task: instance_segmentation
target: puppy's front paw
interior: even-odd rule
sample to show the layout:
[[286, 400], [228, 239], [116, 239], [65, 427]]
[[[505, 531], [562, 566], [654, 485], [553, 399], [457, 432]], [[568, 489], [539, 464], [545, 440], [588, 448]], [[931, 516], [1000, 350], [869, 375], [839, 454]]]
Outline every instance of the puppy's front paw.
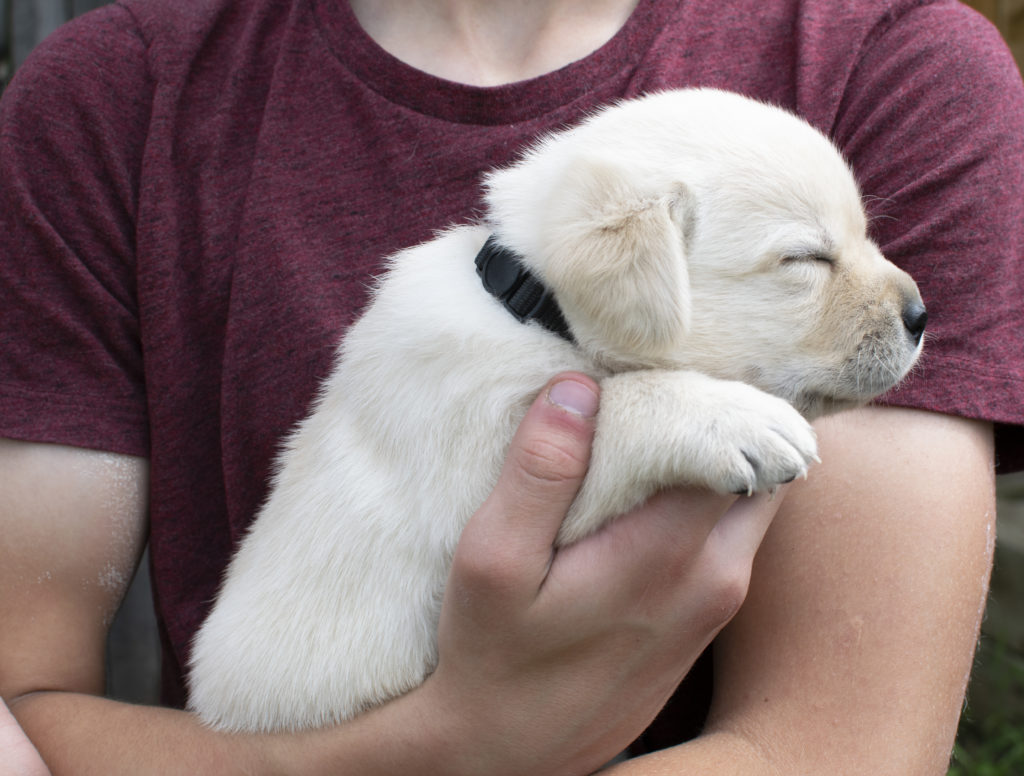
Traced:
[[771, 491], [780, 485], [806, 475], [811, 462], [818, 461], [815, 434], [809, 423], [785, 401], [746, 386], [736, 386], [745, 390], [729, 391], [734, 395], [721, 397], [725, 406], [721, 406], [719, 416], [709, 423], [709, 450], [707, 484], [721, 492], [750, 495], [756, 491]]
[[816, 437], [809, 423], [787, 402], [744, 383], [723, 380], [686, 370], [640, 370], [616, 374], [602, 381], [601, 409], [588, 474], [559, 535], [559, 544], [570, 543], [590, 533], [610, 517], [624, 513], [636, 507], [658, 489], [683, 484], [709, 488], [718, 492], [751, 494], [756, 491], [768, 491], [807, 473], [810, 463], [817, 460]]

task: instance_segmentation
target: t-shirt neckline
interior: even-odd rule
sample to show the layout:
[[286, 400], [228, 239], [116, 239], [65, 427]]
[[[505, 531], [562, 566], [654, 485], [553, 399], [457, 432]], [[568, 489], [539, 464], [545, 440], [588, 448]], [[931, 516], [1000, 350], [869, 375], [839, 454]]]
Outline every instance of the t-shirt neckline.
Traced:
[[520, 122], [545, 115], [582, 97], [599, 85], [617, 76], [626, 76], [636, 68], [674, 8], [682, 0], [641, 0], [621, 29], [594, 52], [553, 72], [520, 82], [491, 87], [465, 85], [425, 73], [403, 62], [378, 45], [364, 30], [345, 0], [312, 0], [316, 17], [329, 46], [342, 65], [369, 88], [390, 102], [420, 113], [454, 123], [496, 125]]

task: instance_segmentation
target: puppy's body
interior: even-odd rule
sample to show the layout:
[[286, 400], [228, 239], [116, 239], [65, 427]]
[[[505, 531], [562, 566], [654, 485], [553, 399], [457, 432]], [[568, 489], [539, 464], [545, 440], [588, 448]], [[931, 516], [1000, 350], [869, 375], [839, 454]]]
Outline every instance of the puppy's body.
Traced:
[[[194, 646], [190, 676], [191, 706], [210, 724], [237, 730], [301, 729], [343, 720], [418, 685], [436, 664], [436, 628], [449, 562], [464, 524], [492, 489], [516, 426], [539, 389], [559, 371], [579, 370], [602, 380], [602, 401], [590, 471], [558, 539], [573, 542], [668, 484], [690, 483], [729, 493], [769, 489], [805, 473], [817, 450], [807, 417], [864, 402], [898, 382], [917, 357], [924, 314], [915, 285], [870, 244], [855, 182], [836, 150], [814, 130], [785, 112], [717, 91], [688, 89], [621, 104], [541, 143], [518, 164], [488, 177], [489, 225], [457, 228], [394, 257], [369, 309], [348, 334], [316, 408], [290, 438], [271, 494], [229, 569], [222, 591]], [[576, 341], [569, 342], [533, 323], [522, 325], [483, 289], [472, 261], [491, 232], [553, 290]]]

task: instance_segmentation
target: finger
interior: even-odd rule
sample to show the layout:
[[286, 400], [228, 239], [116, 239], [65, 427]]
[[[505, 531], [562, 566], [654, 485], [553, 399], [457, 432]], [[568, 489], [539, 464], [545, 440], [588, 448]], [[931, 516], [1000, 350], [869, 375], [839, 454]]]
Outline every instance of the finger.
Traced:
[[784, 498], [786, 486], [782, 486], [773, 494], [760, 494], [750, 497], [738, 499], [722, 516], [711, 530], [707, 541], [708, 549], [720, 556], [728, 557], [747, 564], [751, 563]]
[[35, 748], [22, 730], [2, 699], [0, 699], [0, 753], [4, 753], [0, 760], [0, 776], [49, 776], [49, 771]]
[[659, 587], [673, 586], [688, 575], [697, 556], [701, 553], [710, 533], [735, 498], [696, 488], [675, 488], [657, 493], [639, 508], [614, 520], [595, 533], [570, 546], [560, 548], [545, 586], [574, 586], [594, 593], [603, 589], [615, 600], [630, 600], [656, 580]]
[[594, 422], [599, 400], [599, 388], [592, 379], [577, 373], [567, 373], [554, 378], [540, 393], [531, 406], [515, 434], [499, 479], [491, 495], [466, 526], [456, 553], [456, 564], [479, 563], [483, 574], [513, 575], [518, 583], [523, 576], [533, 578], [539, 586], [549, 563], [556, 534], [586, 474], [594, 432]]

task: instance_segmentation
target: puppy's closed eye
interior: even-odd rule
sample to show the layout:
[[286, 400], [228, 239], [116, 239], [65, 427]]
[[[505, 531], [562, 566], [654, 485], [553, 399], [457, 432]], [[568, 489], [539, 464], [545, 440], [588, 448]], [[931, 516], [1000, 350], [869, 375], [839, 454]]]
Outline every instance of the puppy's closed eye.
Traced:
[[784, 254], [781, 260], [781, 264], [806, 263], [815, 263], [827, 266], [833, 268], [837, 266], [837, 260], [833, 255], [827, 252], [819, 251], [803, 251]]

